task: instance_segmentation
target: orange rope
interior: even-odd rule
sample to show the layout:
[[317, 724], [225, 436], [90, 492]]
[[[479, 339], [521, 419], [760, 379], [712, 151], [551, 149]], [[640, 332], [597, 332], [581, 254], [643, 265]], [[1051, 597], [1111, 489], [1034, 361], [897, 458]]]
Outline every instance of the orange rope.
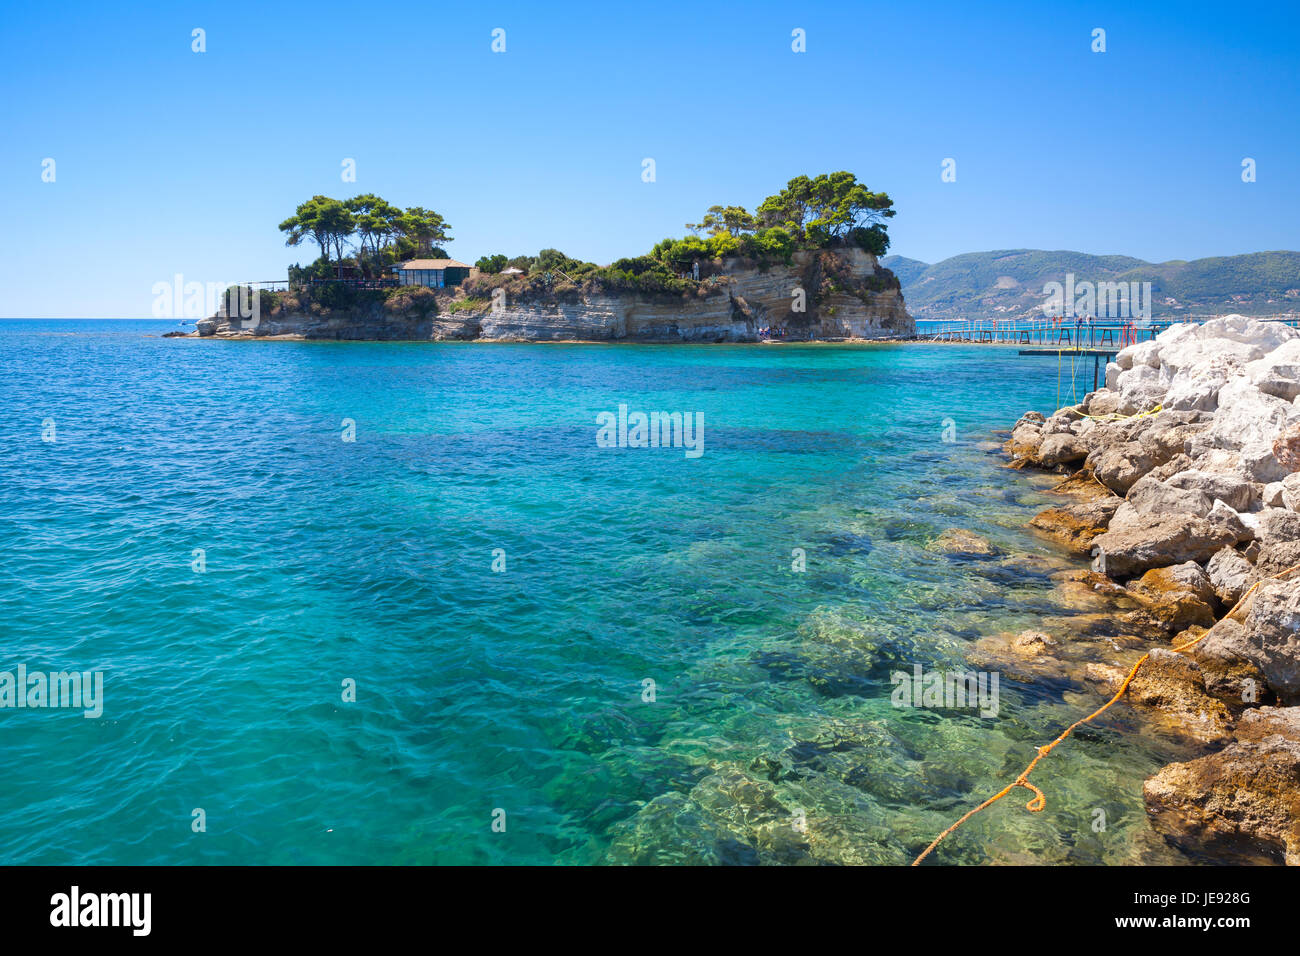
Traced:
[[[1109, 708], [1122, 697], [1142, 665], [1151, 656], [1148, 651], [1134, 665], [1114, 696], [1094, 712], [1072, 724], [1053, 741], [1037, 748], [1037, 755], [1014, 781], [996, 794], [968, 812], [941, 833], [910, 865], [917, 866], [948, 836], [973, 816], [1004, 797], [1017, 787], [1022, 787], [1033, 792], [1034, 796], [1026, 805], [1028, 812], [1041, 812], [1045, 806], [1045, 796], [1040, 789], [1028, 781], [1028, 775], [1044, 757], [1067, 738], [1078, 727], [1091, 721]], [[1300, 569], [1297, 565], [1269, 578], [1256, 582], [1225, 616], [1225, 620], [1236, 614], [1264, 581], [1282, 577]], [[1199, 637], [1172, 649], [1174, 653], [1184, 653], [1208, 636], [1208, 631]]]

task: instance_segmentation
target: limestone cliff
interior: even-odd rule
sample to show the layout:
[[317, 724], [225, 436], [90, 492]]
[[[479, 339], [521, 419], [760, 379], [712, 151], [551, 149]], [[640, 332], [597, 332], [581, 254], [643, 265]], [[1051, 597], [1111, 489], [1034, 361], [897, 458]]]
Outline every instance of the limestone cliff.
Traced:
[[906, 311], [897, 279], [868, 252], [853, 249], [795, 251], [791, 262], [762, 268], [754, 262], [729, 258], [704, 265], [700, 282], [691, 282], [685, 295], [614, 290], [600, 282], [564, 283], [552, 289], [538, 288], [536, 282], [501, 283], [494, 303], [483, 281], [473, 284], [468, 299], [464, 290], [430, 297], [382, 296], [333, 308], [292, 293], [264, 299], [256, 324], [219, 315], [197, 322], [197, 335], [222, 338], [295, 337], [316, 339], [407, 340], [714, 342], [756, 341], [761, 327], [786, 328], [786, 340], [903, 339], [915, 335], [915, 324]]

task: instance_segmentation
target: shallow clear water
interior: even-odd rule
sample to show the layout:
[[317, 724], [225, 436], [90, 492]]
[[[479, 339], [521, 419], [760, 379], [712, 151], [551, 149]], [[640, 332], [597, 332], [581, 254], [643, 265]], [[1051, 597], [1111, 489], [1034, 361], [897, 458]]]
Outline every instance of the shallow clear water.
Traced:
[[[1055, 363], [980, 347], [869, 347], [251, 343], [160, 339], [170, 322], [2, 322], [0, 338], [0, 670], [103, 670], [106, 702], [100, 720], [65, 710], [0, 710], [0, 863], [265, 863], [906, 862], [954, 818], [1013, 778], [1041, 744], [1097, 702], [1063, 681], [1001, 682], [1000, 715], [892, 707], [890, 671], [961, 666], [977, 637], [1030, 626], [1061, 610], [1046, 575], [1065, 563], [1023, 527], [1045, 496], [981, 444], [1027, 409], [1051, 410], [1061, 387]], [[1181, 750], [1121, 710], [1079, 735], [1035, 772], [1049, 808], [1033, 816], [1009, 799], [970, 823], [936, 854], [939, 862], [1175, 862], [1182, 859], [1148, 831], [1140, 800], [1140, 781]], [[705, 451], [598, 448], [595, 415], [618, 407], [702, 413]], [[987, 536], [1002, 552], [993, 559], [952, 558], [926, 547], [954, 526]], [[207, 832], [191, 832], [194, 809], [205, 810]], [[791, 572], [794, 548], [806, 552], [806, 572]], [[343, 680], [356, 680], [356, 702], [342, 701]], [[505, 550], [506, 572], [493, 573], [494, 548]], [[343, 419], [355, 420], [355, 442], [342, 441]], [[58, 440], [40, 440], [50, 418]]]

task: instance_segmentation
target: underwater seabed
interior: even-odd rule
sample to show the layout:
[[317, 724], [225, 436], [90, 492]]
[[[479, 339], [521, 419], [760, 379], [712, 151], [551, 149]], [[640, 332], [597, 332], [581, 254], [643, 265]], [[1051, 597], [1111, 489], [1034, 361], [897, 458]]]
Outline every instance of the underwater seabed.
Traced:
[[[1057, 590], [1047, 575], [1082, 565], [1046, 550], [1012, 551], [977, 560], [958, 555], [937, 559], [923, 542], [930, 530], [913, 527], [907, 539], [859, 517], [827, 539], [876, 542], [840, 575], [855, 601], [817, 608], [789, 633], [774, 635], [751, 627], [710, 648], [710, 660], [680, 682], [694, 691], [676, 704], [679, 716], [661, 728], [654, 749], [675, 758], [676, 785], [616, 825], [604, 862], [640, 864], [906, 864], [955, 819], [1017, 777], [1035, 750], [1107, 698], [1076, 677], [1085, 662], [1110, 660], [1112, 648]], [[1031, 815], [1016, 795], [973, 819], [946, 841], [930, 863], [1167, 864], [1193, 862], [1149, 829], [1141, 796], [1141, 782], [1166, 763], [1201, 753], [1195, 746], [1160, 735], [1130, 710], [1120, 708], [1101, 722], [1081, 729], [1036, 770], [1032, 779], [1048, 795], [1045, 811]], [[1042, 627], [1045, 619], [1076, 630], [1079, 670], [1074, 679], [1059, 673], [1001, 672], [998, 719], [938, 708], [898, 708], [891, 702], [892, 672], [912, 673], [918, 661], [928, 670], [972, 670], [972, 644], [979, 636]], [[727, 713], [707, 736], [700, 736], [696, 706]], [[644, 757], [612, 746], [604, 755], [611, 765]], [[890, 604], [871, 593], [884, 579], [896, 588]], [[1002, 516], [1011, 540], [1020, 514], [1018, 508]], [[825, 528], [826, 511], [795, 517]], [[699, 554], [701, 579], [711, 579], [709, 556]]]
[[[1057, 401], [1056, 368], [983, 347], [607, 346], [225, 343], [160, 338], [168, 323], [18, 322], [0, 328], [0, 485], [0, 611], [11, 667], [104, 672], [103, 714], [5, 712], [6, 789], [0, 790], [0, 862], [26, 864], [907, 863], [956, 818], [1013, 780], [1040, 745], [1101, 702], [1101, 691], [1084, 679], [1088, 662], [1133, 654], [1082, 591], [1051, 576], [1081, 567], [1027, 528], [1049, 499], [1040, 482], [1005, 467], [993, 431]], [[1147, 828], [1141, 782], [1165, 763], [1196, 751], [1120, 704], [1058, 748], [1033, 773], [1047, 809], [1031, 815], [1018, 794], [970, 820], [927, 863], [1191, 863]], [[709, 424], [703, 450], [598, 447], [597, 415], [620, 406], [694, 413]], [[996, 718], [967, 707], [894, 707], [892, 674], [923, 671], [998, 674]], [[1006, 637], [1039, 628], [1059, 642], [1051, 659], [1009, 656]], [[58, 442], [39, 441], [41, 419], [57, 422]], [[206, 832], [191, 830], [196, 807], [206, 811]]]

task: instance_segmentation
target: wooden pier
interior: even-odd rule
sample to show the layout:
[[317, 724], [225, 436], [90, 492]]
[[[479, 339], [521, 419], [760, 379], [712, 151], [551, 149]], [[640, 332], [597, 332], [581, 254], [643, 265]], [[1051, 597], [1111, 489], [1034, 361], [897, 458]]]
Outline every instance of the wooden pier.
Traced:
[[918, 337], [928, 341], [1010, 345], [1101, 348], [1109, 345], [1115, 350], [1152, 338], [1170, 324], [1152, 322], [1147, 325], [1113, 321], [1076, 322], [1072, 320], [1039, 319], [1035, 320], [978, 320], [934, 321], [918, 320], [918, 325], [931, 324], [939, 327], [918, 332]]
[[[1104, 385], [1104, 368], [1119, 351], [1125, 347], [1154, 339], [1158, 334], [1176, 324], [1199, 323], [1223, 316], [1203, 315], [1188, 315], [1148, 320], [1140, 323], [1127, 320], [1103, 319], [1050, 318], [967, 320], [935, 320], [917, 319], [918, 339], [922, 341], [1014, 346], [1030, 346], [1017, 350], [1020, 356], [1057, 358], [1059, 362], [1069, 359], [1073, 386], [1078, 359], [1093, 358], [1093, 391]], [[1276, 316], [1257, 316], [1262, 321], [1275, 321], [1300, 329], [1300, 317], [1291, 314]]]
[[1117, 349], [1080, 348], [1056, 348], [1022, 349], [1017, 353], [1022, 356], [1040, 356], [1057, 357], [1058, 361], [1067, 357], [1071, 359], [1073, 368], [1073, 359], [1078, 358], [1093, 357], [1094, 373], [1093, 391], [1097, 390], [1100, 383], [1104, 383], [1104, 368], [1114, 357], [1117, 353]]

